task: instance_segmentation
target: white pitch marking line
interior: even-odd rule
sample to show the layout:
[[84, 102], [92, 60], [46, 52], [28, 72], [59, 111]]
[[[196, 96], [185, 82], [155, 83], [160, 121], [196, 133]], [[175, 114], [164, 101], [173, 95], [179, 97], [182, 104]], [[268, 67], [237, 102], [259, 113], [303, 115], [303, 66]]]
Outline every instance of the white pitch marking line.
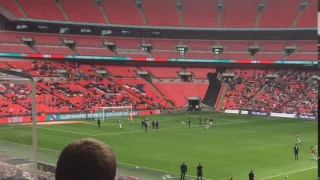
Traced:
[[53, 131], [64, 132], [74, 134], [84, 135], [88, 136], [92, 136], [94, 135], [82, 133], [71, 131], [61, 130], [48, 128], [40, 127], [36, 127], [39, 129], [43, 129]]
[[313, 167], [312, 167], [304, 169], [299, 170], [286, 173], [281, 174], [268, 177], [260, 179], [257, 180], [264, 180], [276, 177], [283, 176], [290, 174], [293, 174], [299, 172], [305, 171], [317, 168], [319, 167], [317, 166]]
[[[142, 166], [131, 164], [121, 162], [117, 162], [117, 163], [127, 165], [138, 167], [141, 167], [147, 169], [154, 170], [158, 171], [171, 173], [174, 174], [181, 175], [178, 173], [176, 173], [164, 170], [152, 168]], [[24, 144], [11, 142], [7, 141], [0, 140], [0, 142], [4, 142], [12, 144], [25, 146], [29, 147], [33, 147], [34, 146]], [[40, 147], [39, 146], [36, 148], [46, 150], [58, 153], [60, 153], [62, 152], [57, 150], [51, 149]], [[196, 176], [185, 175], [190, 177], [194, 177]], [[207, 180], [211, 180], [213, 179], [202, 178]]]
[[[103, 134], [93, 135], [94, 137], [101, 136], [113, 135], [118, 134], [136, 133], [141, 132], [145, 132], [144, 129], [143, 130], [137, 131], [120, 132], [113, 133], [109, 133]], [[225, 125], [232, 124], [247, 123], [249, 122], [247, 121], [242, 121], [240, 122], [226, 123], [216, 124], [211, 125], [213, 126]], [[184, 126], [186, 127], [180, 127], [182, 126], [177, 127], [167, 128], [163, 128], [161, 129], [160, 127], [160, 131], [164, 130], [179, 129], [187, 129], [187, 125]], [[196, 126], [192, 126], [191, 128], [196, 127], [205, 126], [203, 125], [194, 125]], [[197, 128], [197, 130], [199, 129], [201, 128]], [[194, 130], [196, 129], [191, 129]], [[202, 127], [201, 129], [203, 129]]]

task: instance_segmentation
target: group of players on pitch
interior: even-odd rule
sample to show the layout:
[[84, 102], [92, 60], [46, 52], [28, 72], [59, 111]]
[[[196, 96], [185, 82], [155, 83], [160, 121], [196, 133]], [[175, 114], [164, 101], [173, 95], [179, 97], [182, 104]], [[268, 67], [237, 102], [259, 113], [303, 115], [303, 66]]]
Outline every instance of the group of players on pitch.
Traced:
[[[204, 129], [208, 129], [209, 127], [213, 125], [214, 119], [212, 115], [209, 121], [208, 120], [205, 116], [204, 121]], [[149, 119], [147, 118], [142, 118], [141, 125], [141, 129], [145, 128], [145, 131], [147, 131], [149, 126], [150, 126]], [[159, 121], [157, 120], [153, 120], [151, 124], [152, 126], [152, 131], [159, 130]], [[101, 128], [101, 122], [99, 118], [98, 117], [97, 123], [99, 128]], [[121, 130], [122, 128], [122, 121], [120, 120], [118, 121], [119, 127]], [[191, 127], [191, 117], [189, 117], [188, 120], [188, 126]], [[199, 125], [202, 125], [202, 118], [200, 115], [199, 120]], [[183, 119], [181, 119], [180, 126], [183, 126], [185, 123]], [[128, 120], [132, 121], [133, 123], [133, 119], [132, 115], [130, 115]]]
[[[148, 118], [143, 118], [141, 122], [141, 129], [145, 128], [145, 132], [146, 131], [148, 130], [148, 126], [150, 126]], [[155, 130], [159, 130], [159, 121], [157, 120], [153, 120], [152, 123], [152, 128], [153, 132]]]
[[[298, 144], [302, 142], [301, 141], [298, 133], [296, 132], [295, 134], [297, 143], [294, 147], [294, 150], [295, 160], [298, 160], [299, 156], [298, 157], [299, 153], [299, 149]], [[318, 150], [318, 145], [316, 145], [314, 149], [314, 147], [311, 147], [311, 160], [318, 160], [318, 158], [316, 156], [316, 150]]]
[[[204, 119], [204, 129], [208, 129], [209, 127], [213, 125], [214, 118], [213, 117], [212, 115], [210, 119], [209, 122], [207, 118]], [[188, 126], [191, 127], [191, 117], [189, 117], [188, 122]], [[202, 125], [202, 118], [200, 115], [199, 120], [199, 125]], [[185, 123], [183, 119], [181, 119], [180, 127], [181, 125], [182, 127]]]

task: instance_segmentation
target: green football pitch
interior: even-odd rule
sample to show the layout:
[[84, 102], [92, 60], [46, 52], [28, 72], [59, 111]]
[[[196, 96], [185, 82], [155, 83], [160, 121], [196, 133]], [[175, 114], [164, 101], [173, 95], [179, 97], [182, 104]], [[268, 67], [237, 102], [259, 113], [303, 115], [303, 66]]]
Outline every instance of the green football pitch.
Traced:
[[[317, 178], [317, 161], [311, 161], [310, 148], [317, 144], [317, 121], [307, 120], [289, 119], [239, 115], [203, 113], [190, 113], [188, 116], [184, 114], [172, 114], [147, 116], [159, 120], [159, 131], [152, 131], [150, 127], [147, 132], [141, 129], [141, 117], [136, 117], [134, 122], [129, 122], [126, 118], [122, 118], [123, 123], [123, 129], [119, 129], [117, 121], [121, 118], [105, 120], [102, 124], [102, 128], [98, 128], [94, 120], [76, 124], [38, 125], [38, 149], [39, 161], [55, 164], [62, 148], [75, 139], [84, 138], [94, 138], [110, 145], [116, 154], [119, 165], [119, 173], [150, 179], [161, 179], [166, 178], [179, 179], [180, 165], [184, 160], [188, 166], [187, 179], [195, 179], [196, 167], [200, 161], [204, 168], [204, 178], [208, 180], [226, 180], [232, 176], [237, 180], [247, 180], [250, 169], [254, 171], [256, 180], [283, 180], [286, 175], [292, 180], [311, 180]], [[32, 157], [32, 130], [30, 125], [2, 125], [0, 129], [0, 150], [21, 157]], [[298, 132], [302, 141], [300, 146], [299, 160], [294, 160], [293, 147], [296, 141], [294, 132]], [[206, 130], [199, 123], [199, 116], [210, 118], [211, 114], [215, 118], [213, 126]], [[180, 126], [180, 118], [185, 119], [186, 125]], [[187, 118], [191, 116], [191, 127], [188, 127]]]

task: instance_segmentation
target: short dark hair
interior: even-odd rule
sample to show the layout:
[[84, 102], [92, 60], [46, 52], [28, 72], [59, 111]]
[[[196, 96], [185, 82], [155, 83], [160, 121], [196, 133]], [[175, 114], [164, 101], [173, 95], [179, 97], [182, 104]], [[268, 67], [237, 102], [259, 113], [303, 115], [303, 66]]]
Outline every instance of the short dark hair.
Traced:
[[117, 167], [116, 158], [114, 153], [110, 147], [103, 142], [92, 139], [80, 139], [73, 142], [66, 146], [61, 153], [59, 159], [57, 163], [56, 174], [56, 180], [112, 180], [116, 179]]

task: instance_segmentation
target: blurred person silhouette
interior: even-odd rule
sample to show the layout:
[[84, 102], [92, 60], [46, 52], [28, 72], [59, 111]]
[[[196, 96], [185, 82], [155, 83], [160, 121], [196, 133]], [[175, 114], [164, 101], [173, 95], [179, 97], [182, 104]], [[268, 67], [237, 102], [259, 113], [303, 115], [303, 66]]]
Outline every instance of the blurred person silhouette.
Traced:
[[65, 147], [62, 151], [58, 160], [56, 170], [56, 180], [115, 180], [117, 172], [117, 164], [115, 155], [111, 148], [103, 142], [88, 138], [89, 139], [82, 139], [76, 140]]

